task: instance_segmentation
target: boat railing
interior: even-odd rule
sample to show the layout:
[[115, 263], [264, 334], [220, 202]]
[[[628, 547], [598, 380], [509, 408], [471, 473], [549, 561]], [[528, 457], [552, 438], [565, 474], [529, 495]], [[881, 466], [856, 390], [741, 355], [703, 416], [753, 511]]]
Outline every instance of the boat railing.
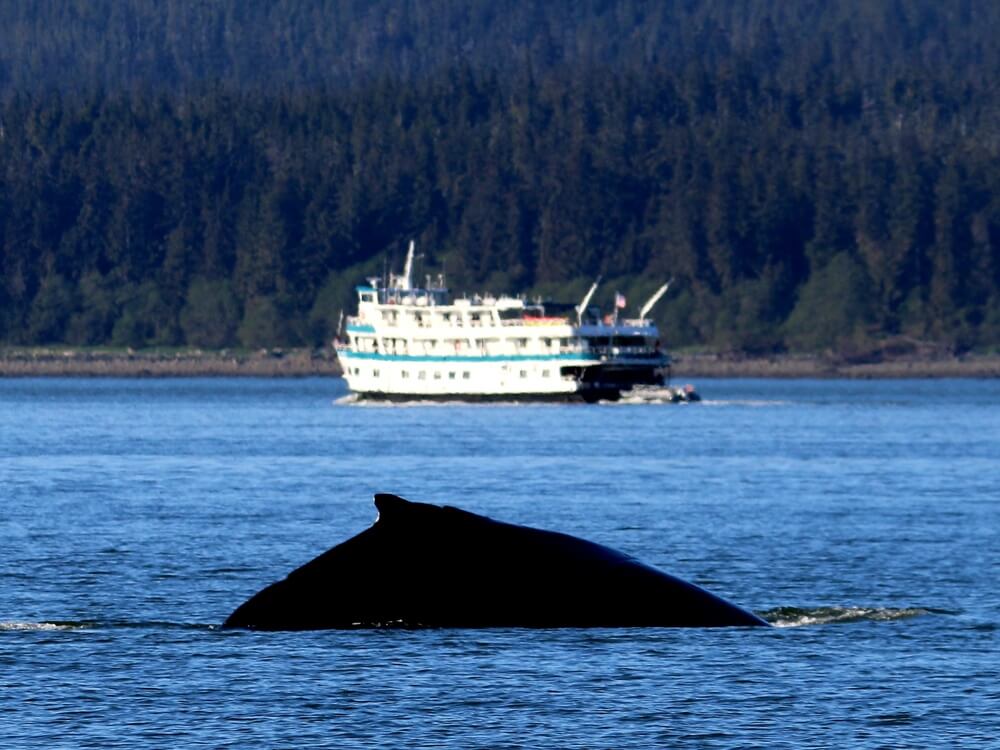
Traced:
[[651, 349], [647, 346], [628, 346], [624, 347], [618, 346], [591, 346], [591, 352], [604, 358], [656, 359], [664, 356], [660, 350]]
[[648, 328], [653, 325], [653, 321], [648, 318], [629, 318], [617, 321], [619, 326], [626, 326], [630, 328]]
[[501, 325], [513, 327], [536, 326], [544, 326], [569, 325], [569, 319], [565, 317], [531, 317], [529, 318], [518, 318], [501, 320]]

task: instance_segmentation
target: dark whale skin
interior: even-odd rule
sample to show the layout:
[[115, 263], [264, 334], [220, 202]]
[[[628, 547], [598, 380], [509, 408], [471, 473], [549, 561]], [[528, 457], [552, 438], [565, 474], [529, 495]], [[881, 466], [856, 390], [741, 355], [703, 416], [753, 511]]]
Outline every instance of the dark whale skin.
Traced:
[[675, 627], [763, 626], [767, 622], [695, 585], [659, 571], [615, 550], [568, 535], [500, 522], [455, 508], [410, 502], [391, 494], [375, 495], [379, 516], [371, 528], [336, 546], [250, 598], [227, 618], [222, 627], [272, 631], [393, 627], [466, 628]]

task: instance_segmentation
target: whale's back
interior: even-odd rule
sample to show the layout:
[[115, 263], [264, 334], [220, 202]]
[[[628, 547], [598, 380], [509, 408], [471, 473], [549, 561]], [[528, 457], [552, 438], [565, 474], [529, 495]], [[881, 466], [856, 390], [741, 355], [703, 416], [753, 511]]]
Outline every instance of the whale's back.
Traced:
[[612, 549], [565, 534], [503, 523], [455, 508], [416, 503], [382, 493], [374, 498], [380, 515], [374, 526], [323, 554], [248, 600], [227, 619], [224, 626], [276, 630], [394, 626], [411, 627], [564, 627], [761, 625], [764, 621], [694, 585], [654, 569]]

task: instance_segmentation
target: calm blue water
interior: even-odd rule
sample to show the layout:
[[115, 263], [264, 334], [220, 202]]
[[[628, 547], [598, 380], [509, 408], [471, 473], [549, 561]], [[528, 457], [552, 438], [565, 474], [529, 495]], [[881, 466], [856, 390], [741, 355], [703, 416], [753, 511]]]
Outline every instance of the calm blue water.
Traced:
[[[1000, 718], [1000, 382], [700, 381], [705, 403], [694, 405], [361, 406], [344, 403], [340, 380], [107, 380], [0, 380], [0, 737], [5, 747], [334, 747], [996, 747]], [[375, 491], [391, 491], [415, 500], [453, 504], [497, 518], [572, 533], [621, 549], [760, 613], [782, 627], [762, 630], [568, 630], [396, 631], [272, 634], [220, 631], [215, 628], [245, 597], [373, 522]]]

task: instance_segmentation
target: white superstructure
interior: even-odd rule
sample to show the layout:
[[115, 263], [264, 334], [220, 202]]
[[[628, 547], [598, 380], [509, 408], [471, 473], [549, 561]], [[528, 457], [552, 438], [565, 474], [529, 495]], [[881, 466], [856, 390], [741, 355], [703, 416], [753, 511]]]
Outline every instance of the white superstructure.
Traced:
[[618, 315], [602, 317], [597, 309], [588, 306], [596, 284], [578, 307], [525, 302], [524, 298], [481, 296], [451, 300], [441, 278], [418, 289], [411, 284], [413, 246], [411, 242], [404, 273], [381, 283], [376, 278], [357, 288], [358, 314], [346, 318], [346, 341], [336, 344], [349, 389], [363, 397], [390, 399], [581, 399], [586, 400], [615, 399], [635, 385], [662, 385], [670, 359], [659, 349], [657, 326], [644, 317], [666, 289], [666, 284], [644, 305], [639, 319], [618, 319]]

